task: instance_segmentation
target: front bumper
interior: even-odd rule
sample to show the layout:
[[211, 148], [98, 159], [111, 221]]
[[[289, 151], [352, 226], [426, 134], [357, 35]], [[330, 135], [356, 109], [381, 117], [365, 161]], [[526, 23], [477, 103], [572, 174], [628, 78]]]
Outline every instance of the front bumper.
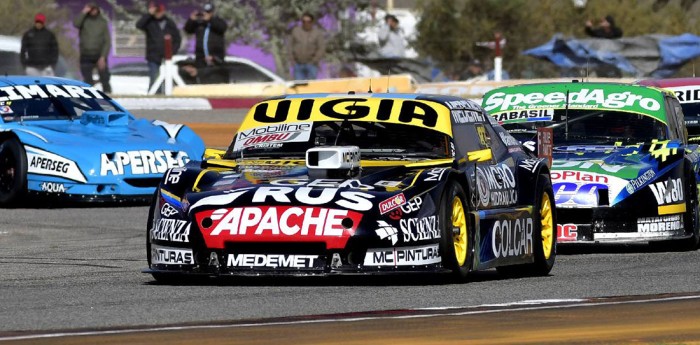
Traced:
[[659, 216], [655, 215], [646, 216], [627, 208], [613, 207], [598, 207], [596, 208], [557, 208], [558, 234], [558, 243], [564, 245], [568, 243], [632, 243], [679, 239], [691, 238], [692, 233], [686, 233], [683, 220], [684, 213]]

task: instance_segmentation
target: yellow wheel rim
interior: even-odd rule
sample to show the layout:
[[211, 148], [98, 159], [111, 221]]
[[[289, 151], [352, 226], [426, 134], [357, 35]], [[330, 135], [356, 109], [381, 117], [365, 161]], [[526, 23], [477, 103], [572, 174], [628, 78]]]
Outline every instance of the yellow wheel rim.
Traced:
[[[455, 196], [452, 203], [452, 219], [453, 239], [455, 255], [459, 266], [463, 266], [466, 260], [467, 256], [468, 242], [466, 221], [464, 209], [461, 199], [457, 196]], [[456, 232], [458, 228], [460, 232]]]
[[543, 193], [541, 205], [540, 209], [541, 229], [542, 246], [545, 259], [549, 259], [551, 255], [552, 251], [553, 241], [553, 223], [551, 203], [550, 198], [548, 193]]

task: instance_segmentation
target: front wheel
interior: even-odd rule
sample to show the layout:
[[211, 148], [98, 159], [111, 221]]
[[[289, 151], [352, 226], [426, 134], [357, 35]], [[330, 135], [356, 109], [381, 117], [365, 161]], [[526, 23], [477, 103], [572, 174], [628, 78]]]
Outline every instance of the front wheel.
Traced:
[[442, 260], [443, 266], [451, 270], [455, 276], [462, 279], [466, 278], [472, 267], [473, 259], [473, 241], [474, 237], [469, 225], [467, 214], [468, 214], [466, 199], [466, 195], [461, 185], [454, 180], [450, 180], [447, 185], [441, 199], [440, 215], [441, 239], [440, 243]]
[[683, 216], [684, 224], [686, 232], [692, 234], [690, 238], [681, 240], [681, 248], [687, 250], [693, 250], [697, 249], [700, 242], [699, 215], [698, 194], [698, 190], [696, 182], [692, 172], [687, 173], [688, 190], [686, 202], [686, 212]]
[[21, 199], [26, 192], [27, 176], [27, 161], [25, 149], [17, 139], [13, 138], [6, 138], [0, 144], [0, 206], [7, 206]]

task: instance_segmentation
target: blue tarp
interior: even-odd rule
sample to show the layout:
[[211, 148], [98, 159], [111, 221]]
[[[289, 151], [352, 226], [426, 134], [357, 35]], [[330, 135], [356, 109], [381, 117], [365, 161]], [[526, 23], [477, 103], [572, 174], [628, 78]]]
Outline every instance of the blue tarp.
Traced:
[[658, 34], [616, 39], [610, 39], [590, 38], [586, 39], [566, 38], [556, 34], [548, 43], [525, 51], [522, 54], [548, 60], [556, 65], [565, 69], [588, 68], [594, 69], [607, 66], [613, 66], [626, 73], [639, 77], [649, 77], [664, 78], [670, 76], [691, 59], [700, 56], [700, 36], [687, 33], [678, 36], [662, 35]]

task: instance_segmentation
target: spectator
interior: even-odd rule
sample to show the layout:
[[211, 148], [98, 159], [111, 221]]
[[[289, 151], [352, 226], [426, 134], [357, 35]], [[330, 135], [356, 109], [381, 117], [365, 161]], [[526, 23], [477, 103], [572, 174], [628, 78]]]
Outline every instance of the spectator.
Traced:
[[214, 4], [207, 3], [202, 6], [201, 10], [193, 11], [185, 24], [184, 30], [187, 34], [196, 34], [195, 60], [198, 66], [209, 66], [222, 63], [224, 60], [226, 49], [224, 35], [227, 28], [227, 23], [222, 19], [214, 14]]
[[101, 15], [99, 7], [94, 3], [88, 3], [83, 9], [80, 15], [74, 21], [74, 26], [79, 29], [80, 70], [84, 81], [90, 85], [94, 85], [93, 74], [93, 70], [97, 68], [100, 82], [105, 93], [111, 93], [111, 87], [109, 82], [110, 76], [107, 59], [110, 49], [111, 42], [109, 29], [107, 19]]
[[460, 75], [459, 80], [468, 80], [480, 77], [484, 78], [485, 74], [482, 63], [479, 59], [472, 59], [469, 64], [466, 70]]
[[318, 66], [325, 53], [325, 42], [324, 35], [321, 29], [314, 24], [314, 17], [309, 13], [304, 13], [301, 18], [302, 24], [293, 28], [289, 40], [289, 55], [290, 61], [293, 66], [294, 80], [309, 80], [317, 78]]
[[586, 22], [585, 32], [590, 36], [596, 38], [601, 38], [612, 39], [621, 38], [623, 35], [622, 29], [616, 26], [614, 19], [611, 15], [607, 15], [606, 17], [602, 18], [598, 26], [599, 27], [594, 28], [591, 19]]
[[378, 33], [378, 37], [380, 46], [379, 51], [380, 56], [388, 58], [401, 58], [405, 57], [406, 43], [404, 38], [402, 29], [399, 26], [399, 22], [397, 17], [388, 13], [385, 17], [385, 25], [381, 27]]
[[[153, 86], [159, 74], [160, 66], [165, 58], [165, 43], [166, 39], [171, 39], [172, 45], [172, 54], [175, 54], [179, 49], [181, 42], [181, 37], [178, 28], [172, 19], [165, 15], [166, 6], [162, 3], [157, 4], [151, 0], [148, 7], [148, 13], [144, 14], [136, 24], [137, 28], [145, 33], [146, 37], [146, 56], [149, 72], [149, 89]], [[163, 92], [161, 88], [158, 92]]]
[[46, 18], [44, 14], [39, 13], [35, 15], [34, 27], [30, 29], [23, 35], [21, 43], [20, 60], [24, 68], [26, 74], [32, 76], [51, 76], [55, 75], [55, 66], [58, 60], [58, 45], [55, 35], [45, 27]]

